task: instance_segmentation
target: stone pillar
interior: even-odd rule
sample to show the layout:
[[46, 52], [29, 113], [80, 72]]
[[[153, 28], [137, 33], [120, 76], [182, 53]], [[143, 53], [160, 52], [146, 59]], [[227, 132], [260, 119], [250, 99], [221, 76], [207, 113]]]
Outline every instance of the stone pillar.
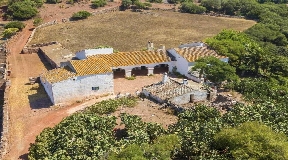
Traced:
[[155, 74], [154, 73], [154, 68], [148, 68], [148, 76], [151, 75]]
[[129, 70], [125, 69], [125, 77], [131, 77], [131, 74], [132, 70]]

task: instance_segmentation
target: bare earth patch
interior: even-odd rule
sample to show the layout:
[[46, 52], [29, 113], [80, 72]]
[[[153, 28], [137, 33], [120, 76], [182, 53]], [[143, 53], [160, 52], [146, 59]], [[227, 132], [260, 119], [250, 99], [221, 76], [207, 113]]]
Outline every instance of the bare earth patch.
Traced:
[[146, 47], [147, 40], [153, 41], [156, 48], [161, 44], [163, 44], [168, 48], [177, 47], [180, 43], [184, 43], [196, 41], [201, 41], [208, 37], [212, 37], [224, 29], [233, 29], [242, 31], [254, 25], [257, 22], [241, 19], [226, 18], [212, 17], [208, 16], [165, 11], [144, 11], [151, 13], [124, 11], [126, 12], [117, 12], [93, 16], [87, 19], [73, 22], [64, 23], [39, 29], [36, 33], [30, 44], [47, 42], [50, 41], [58, 41], [67, 48], [74, 52], [88, 48], [93, 48], [100, 45], [109, 45], [120, 51], [131, 51], [140, 50]]
[[156, 104], [153, 102], [147, 99], [143, 100], [145, 101], [138, 101], [138, 104], [134, 107], [130, 108], [126, 107], [122, 108], [120, 107], [117, 111], [112, 114], [113, 116], [118, 117], [117, 122], [119, 128], [124, 128], [124, 125], [120, 125], [121, 123], [120, 114], [122, 113], [126, 113], [132, 115], [136, 115], [140, 117], [141, 117], [144, 122], [151, 122], [160, 124], [165, 128], [167, 129], [170, 124], [176, 123], [178, 119], [177, 116], [170, 114], [167, 113], [162, 110], [158, 110], [158, 104]]

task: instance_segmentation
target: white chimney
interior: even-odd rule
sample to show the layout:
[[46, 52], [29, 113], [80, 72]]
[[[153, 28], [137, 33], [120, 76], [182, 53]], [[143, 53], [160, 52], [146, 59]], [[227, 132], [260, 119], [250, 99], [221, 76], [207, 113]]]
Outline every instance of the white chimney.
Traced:
[[165, 52], [165, 45], [163, 45], [161, 44], [159, 48], [161, 50], [164, 52]]
[[164, 83], [168, 82], [169, 79], [167, 74], [166, 71], [163, 75], [162, 83]]
[[183, 84], [186, 85], [188, 84], [188, 80], [187, 79], [183, 79]]

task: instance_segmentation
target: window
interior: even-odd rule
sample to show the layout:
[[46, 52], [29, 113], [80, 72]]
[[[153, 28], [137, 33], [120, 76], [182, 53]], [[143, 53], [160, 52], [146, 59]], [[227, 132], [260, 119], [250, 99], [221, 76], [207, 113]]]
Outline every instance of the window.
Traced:
[[99, 87], [92, 87], [92, 90], [96, 90], [95, 91], [99, 90]]

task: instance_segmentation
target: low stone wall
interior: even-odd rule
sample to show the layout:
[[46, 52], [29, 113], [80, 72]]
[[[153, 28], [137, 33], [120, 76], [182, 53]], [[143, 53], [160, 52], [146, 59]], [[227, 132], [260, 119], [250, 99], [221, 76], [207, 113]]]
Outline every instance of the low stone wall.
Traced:
[[[3, 114], [2, 125], [3, 129], [1, 133], [0, 150], [0, 159], [3, 159], [4, 155], [7, 153], [9, 145], [9, 117], [8, 96], [9, 87], [8, 85], [5, 89], [4, 96], [4, 102], [2, 114]], [[8, 83], [9, 85], [9, 82]]]
[[102, 14], [115, 12], [120, 10], [119, 6], [117, 6], [115, 7], [109, 8], [101, 10], [99, 10], [92, 12], [92, 15], [95, 15]]
[[7, 41], [1, 46], [1, 51], [5, 57], [1, 57], [5, 59], [5, 64], [2, 64], [2, 66], [4, 65], [5, 66], [4, 77], [2, 80], [6, 81], [3, 85], [2, 83], [2, 87], [0, 93], [2, 99], [3, 97], [3, 106], [1, 106], [2, 108], [2, 127], [0, 143], [0, 159], [3, 159], [4, 155], [8, 152], [9, 146], [8, 147], [9, 143], [9, 111], [8, 100], [8, 96], [10, 81], [7, 81], [7, 75], [9, 70], [7, 55], [9, 55], [10, 51], [7, 48], [10, 42], [18, 38], [19, 34], [16, 34]]
[[26, 43], [24, 48], [28, 45], [33, 38], [35, 33], [36, 32], [38, 28], [40, 28], [48, 26], [57, 24], [57, 20], [53, 20], [55, 21], [48, 22], [40, 25], [33, 29], [33, 30], [29, 38]]
[[56, 41], [51, 41], [53, 42], [48, 42], [44, 43], [34, 44], [27, 46], [26, 46], [23, 48], [21, 53], [24, 54], [29, 54], [36, 53], [38, 52], [40, 47], [47, 46], [55, 44], [60, 44]]
[[212, 12], [210, 13], [203, 13], [200, 15], [205, 15], [209, 16], [220, 17], [235, 18], [245, 19], [244, 18], [246, 17], [242, 16], [234, 16], [222, 14]]

